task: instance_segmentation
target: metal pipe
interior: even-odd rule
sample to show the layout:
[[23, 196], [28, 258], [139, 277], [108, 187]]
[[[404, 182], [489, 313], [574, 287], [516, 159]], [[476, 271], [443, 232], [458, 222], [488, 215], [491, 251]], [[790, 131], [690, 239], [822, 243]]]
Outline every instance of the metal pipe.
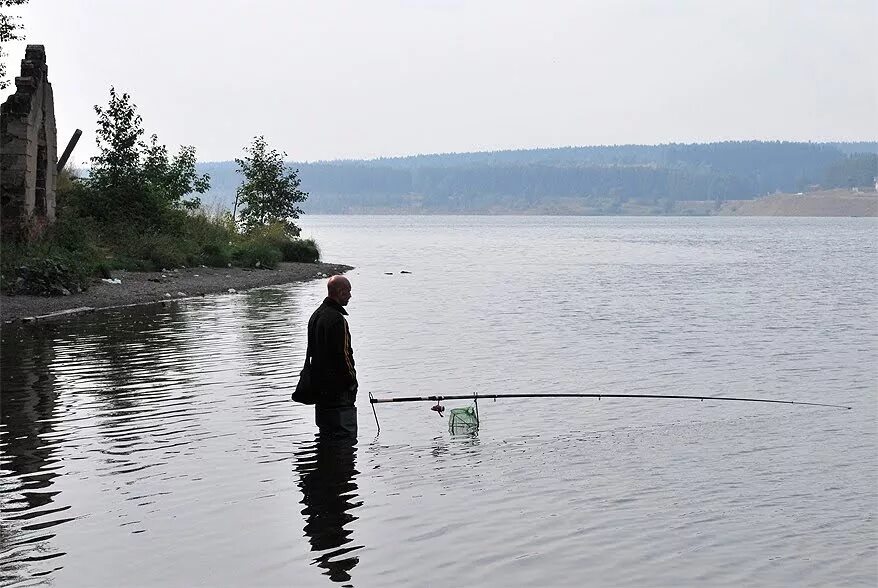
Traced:
[[76, 129], [63, 153], [57, 163], [56, 169], [59, 174], [62, 171], [67, 162], [68, 159], [82, 134], [81, 129]]

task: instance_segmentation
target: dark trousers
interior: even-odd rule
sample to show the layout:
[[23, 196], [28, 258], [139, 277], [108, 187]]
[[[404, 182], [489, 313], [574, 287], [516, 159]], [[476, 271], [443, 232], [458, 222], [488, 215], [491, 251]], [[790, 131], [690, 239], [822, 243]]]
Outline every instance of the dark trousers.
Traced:
[[357, 435], [357, 414], [355, 406], [332, 407], [322, 407], [318, 405], [315, 408], [315, 422], [319, 429], [322, 438], [341, 439], [356, 439]]

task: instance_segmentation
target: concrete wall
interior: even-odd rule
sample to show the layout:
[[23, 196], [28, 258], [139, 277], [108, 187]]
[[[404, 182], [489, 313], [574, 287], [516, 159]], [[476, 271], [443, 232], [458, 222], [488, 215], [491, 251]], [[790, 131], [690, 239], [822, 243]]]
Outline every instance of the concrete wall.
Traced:
[[21, 63], [21, 75], [15, 79], [16, 92], [7, 99], [0, 108], [0, 226], [3, 241], [29, 241], [40, 235], [55, 218], [57, 170], [57, 140], [52, 87], [48, 80], [45, 50], [42, 45], [27, 45], [25, 58]]

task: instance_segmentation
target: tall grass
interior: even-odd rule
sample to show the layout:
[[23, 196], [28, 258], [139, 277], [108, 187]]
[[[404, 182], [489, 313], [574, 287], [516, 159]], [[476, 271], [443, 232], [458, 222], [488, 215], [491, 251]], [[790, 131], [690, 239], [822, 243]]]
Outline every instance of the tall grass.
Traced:
[[0, 273], [0, 290], [8, 294], [28, 294], [49, 295], [66, 294], [86, 289], [96, 276], [108, 276], [111, 270], [150, 271], [193, 266], [275, 268], [282, 261], [315, 263], [319, 261], [319, 250], [315, 242], [287, 236], [282, 224], [260, 227], [247, 233], [239, 233], [228, 211], [219, 206], [198, 208], [192, 211], [174, 210], [167, 212], [163, 230], [138, 228], [134, 226], [102, 226], [93, 219], [82, 214], [77, 206], [77, 199], [86, 196], [78, 192], [75, 180], [67, 176], [60, 186], [56, 221], [40, 240], [28, 245], [4, 245]]

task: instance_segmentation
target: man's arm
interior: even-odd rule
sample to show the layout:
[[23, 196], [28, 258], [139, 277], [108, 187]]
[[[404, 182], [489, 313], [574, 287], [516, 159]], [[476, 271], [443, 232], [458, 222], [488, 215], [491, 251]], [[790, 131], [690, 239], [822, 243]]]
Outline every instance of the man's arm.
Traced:
[[356, 384], [356, 373], [354, 367], [352, 355], [349, 351], [350, 347], [350, 336], [345, 320], [342, 318], [332, 325], [328, 345], [331, 356], [330, 363], [341, 384], [346, 388], [350, 388]]

